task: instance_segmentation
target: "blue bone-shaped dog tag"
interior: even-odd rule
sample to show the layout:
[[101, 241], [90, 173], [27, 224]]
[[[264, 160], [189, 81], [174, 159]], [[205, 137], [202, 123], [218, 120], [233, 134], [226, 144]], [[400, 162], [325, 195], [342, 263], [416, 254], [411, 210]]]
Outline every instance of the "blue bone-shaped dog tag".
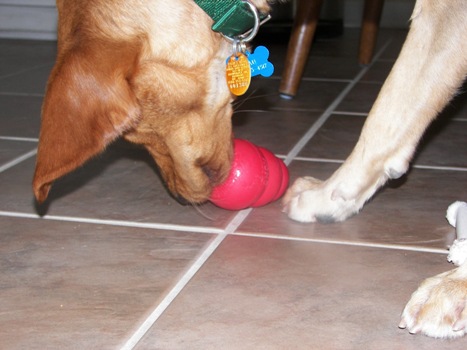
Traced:
[[246, 51], [246, 54], [250, 63], [251, 71], [251, 76], [253, 77], [258, 75], [262, 75], [264, 77], [270, 77], [274, 71], [274, 67], [272, 63], [268, 61], [269, 53], [268, 49], [263, 46], [257, 46], [253, 53]]

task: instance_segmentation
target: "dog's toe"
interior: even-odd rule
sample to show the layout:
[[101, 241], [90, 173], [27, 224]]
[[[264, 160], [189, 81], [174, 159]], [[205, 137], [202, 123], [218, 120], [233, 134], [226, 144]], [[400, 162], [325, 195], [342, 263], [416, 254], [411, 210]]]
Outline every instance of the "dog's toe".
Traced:
[[399, 328], [406, 329], [412, 334], [416, 334], [421, 333], [434, 338], [457, 338], [466, 335], [467, 317], [467, 278], [463, 275], [461, 270], [456, 269], [452, 271], [430, 278], [423, 282], [417, 290], [413, 293], [402, 314]]
[[330, 223], [342, 221], [359, 211], [362, 205], [355, 200], [335, 195], [339, 190], [329, 182], [323, 182], [311, 177], [304, 177], [296, 180], [294, 184], [289, 189], [283, 200], [284, 210], [291, 219], [301, 222], [313, 222]]

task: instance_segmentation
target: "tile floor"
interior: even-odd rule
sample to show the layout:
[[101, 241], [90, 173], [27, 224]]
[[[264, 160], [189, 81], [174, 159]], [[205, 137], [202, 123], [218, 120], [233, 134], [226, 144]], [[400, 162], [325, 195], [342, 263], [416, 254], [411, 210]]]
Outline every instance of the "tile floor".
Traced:
[[[417, 285], [425, 278], [452, 268], [446, 261], [446, 248], [453, 240], [453, 231], [444, 218], [446, 207], [455, 200], [467, 199], [467, 94], [459, 95], [430, 129], [407, 177], [387, 185], [360, 214], [340, 224], [299, 224], [282, 215], [279, 202], [252, 211], [228, 212], [207, 204], [197, 210], [179, 205], [167, 194], [148, 155], [143, 150], [118, 141], [101, 156], [56, 183], [47, 206], [35, 205], [30, 186], [35, 159], [41, 102], [46, 79], [54, 60], [55, 42], [0, 40], [0, 302], [0, 349], [463, 349], [467, 348], [467, 339], [443, 342], [397, 329], [400, 312]], [[373, 65], [363, 68], [356, 63], [358, 31], [347, 30], [342, 38], [315, 42], [298, 97], [289, 101], [280, 99], [277, 92], [286, 46], [270, 43], [271, 58], [277, 69], [272, 79], [255, 79], [247, 97], [232, 117], [236, 136], [248, 139], [280, 155], [294, 158], [290, 165], [291, 179], [307, 174], [326, 179], [350, 152], [372, 103], [397, 54], [406, 33], [402, 31], [383, 31], [379, 38], [378, 55]], [[295, 148], [300, 139], [311, 136], [302, 149]], [[315, 134], [309, 132], [315, 123], [325, 121]]]

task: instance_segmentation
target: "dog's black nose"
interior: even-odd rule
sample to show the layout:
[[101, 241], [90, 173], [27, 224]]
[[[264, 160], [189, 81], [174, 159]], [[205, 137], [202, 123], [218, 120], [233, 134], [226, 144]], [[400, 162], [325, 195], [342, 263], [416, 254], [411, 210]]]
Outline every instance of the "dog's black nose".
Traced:
[[182, 196], [180, 195], [176, 195], [175, 198], [177, 201], [178, 202], [183, 205], [189, 205], [192, 203], [190, 202]]
[[219, 170], [211, 168], [207, 166], [203, 166], [202, 169], [202, 170], [209, 179], [210, 183], [215, 185], [219, 183], [220, 175], [220, 174]]

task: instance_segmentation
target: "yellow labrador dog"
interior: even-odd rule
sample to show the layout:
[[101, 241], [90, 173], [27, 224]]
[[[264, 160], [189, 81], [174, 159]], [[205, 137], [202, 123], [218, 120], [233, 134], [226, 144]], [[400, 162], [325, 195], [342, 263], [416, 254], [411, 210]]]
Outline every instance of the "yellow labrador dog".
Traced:
[[[232, 44], [210, 28], [214, 21], [192, 0], [84, 0], [76, 1], [56, 0], [59, 15], [58, 32], [58, 51], [56, 63], [50, 75], [42, 110], [42, 119], [36, 167], [33, 182], [33, 189], [37, 200], [42, 203], [47, 197], [52, 184], [56, 179], [73, 170], [98, 153], [119, 136], [146, 147], [157, 163], [170, 191], [176, 196], [192, 203], [207, 201], [213, 187], [224, 179], [228, 173], [232, 156], [231, 103], [233, 99], [225, 80], [225, 61], [232, 53]], [[266, 0], [250, 0], [262, 14], [270, 10]]]
[[[418, 0], [415, 6], [410, 30], [404, 46], [369, 115], [354, 150], [341, 167], [325, 182], [309, 177], [300, 178], [292, 185], [284, 198], [284, 209], [290, 218], [303, 222], [328, 221], [341, 221], [357, 213], [376, 191], [389, 179], [398, 178], [406, 172], [420, 138], [430, 123], [450, 100], [464, 81], [467, 71], [467, 0]], [[462, 267], [425, 281], [414, 295], [404, 310], [400, 327], [406, 328], [413, 333], [421, 332], [430, 336], [452, 338], [462, 336], [467, 332], [467, 262]]]

